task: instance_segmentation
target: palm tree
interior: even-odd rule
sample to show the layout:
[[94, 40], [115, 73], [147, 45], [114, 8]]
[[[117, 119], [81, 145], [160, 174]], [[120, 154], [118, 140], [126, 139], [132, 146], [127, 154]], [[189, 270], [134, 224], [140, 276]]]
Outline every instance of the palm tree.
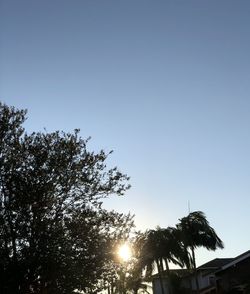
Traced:
[[160, 228], [158, 227], [157, 229], [148, 231], [145, 237], [144, 243], [142, 247], [141, 254], [141, 262], [142, 266], [146, 268], [146, 275], [151, 275], [153, 271], [155, 265], [156, 265], [159, 277], [159, 280], [162, 294], [165, 293], [164, 289], [163, 280], [164, 262], [167, 274], [168, 282], [168, 292], [171, 294], [172, 290], [170, 278], [169, 262], [182, 266], [189, 261], [185, 255], [184, 248], [181, 242], [178, 242], [176, 231], [176, 229], [168, 227], [167, 229]]
[[170, 271], [169, 265], [169, 261], [181, 267], [182, 268], [185, 266], [189, 266], [189, 263], [190, 259], [188, 253], [183, 244], [180, 240], [179, 236], [179, 232], [177, 228], [169, 227], [168, 228], [164, 230], [164, 246], [166, 251], [165, 252], [169, 254], [165, 256], [163, 256], [163, 258], [165, 262], [166, 269], [169, 289], [168, 290], [170, 294], [174, 293], [172, 283], [172, 275]]
[[208, 250], [214, 251], [218, 248], [224, 248], [223, 242], [218, 236], [213, 228], [209, 224], [208, 220], [206, 218], [205, 214], [201, 211], [195, 211], [188, 214], [189, 215], [180, 219], [180, 222], [176, 226], [179, 233], [179, 237], [184, 246], [186, 252], [189, 256], [189, 263], [187, 264], [187, 268], [191, 268], [195, 274], [195, 278], [197, 291], [199, 294], [199, 285], [196, 265], [195, 252], [196, 247], [204, 247]]
[[160, 285], [162, 294], [165, 294], [163, 282], [163, 278], [162, 276], [164, 268], [163, 267], [163, 254], [164, 256], [163, 241], [162, 243], [163, 238], [162, 229], [158, 228], [155, 230], [149, 230], [146, 234], [146, 238], [142, 248], [141, 257], [140, 261], [142, 266], [145, 267], [146, 271], [146, 277], [153, 274], [152, 273], [154, 270], [156, 264], [157, 269], [159, 277]]

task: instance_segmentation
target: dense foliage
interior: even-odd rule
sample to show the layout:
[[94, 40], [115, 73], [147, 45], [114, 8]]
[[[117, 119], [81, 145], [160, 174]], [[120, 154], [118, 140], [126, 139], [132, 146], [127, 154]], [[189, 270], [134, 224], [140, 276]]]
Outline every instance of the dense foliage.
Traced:
[[130, 187], [127, 183], [128, 177], [120, 172], [116, 168], [108, 169], [105, 163], [109, 154], [102, 151], [96, 153], [88, 151], [87, 146], [88, 140], [80, 139], [78, 129], [73, 133], [56, 132], [50, 133], [37, 133], [27, 134], [23, 126], [26, 116], [26, 111], [13, 108], [0, 103], [0, 293], [71, 293], [76, 289], [94, 293], [98, 286], [98, 282], [103, 278], [104, 272], [111, 254], [112, 246], [121, 238], [125, 238], [133, 222], [130, 215], [119, 214], [113, 211], [109, 212], [102, 208], [102, 199], [111, 194], [121, 195]]

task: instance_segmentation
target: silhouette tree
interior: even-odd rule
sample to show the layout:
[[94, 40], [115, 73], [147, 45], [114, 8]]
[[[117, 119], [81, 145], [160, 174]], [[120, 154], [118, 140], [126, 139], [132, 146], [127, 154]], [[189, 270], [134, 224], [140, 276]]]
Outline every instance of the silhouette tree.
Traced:
[[204, 213], [200, 211], [195, 211], [188, 214], [189, 215], [180, 219], [180, 222], [176, 226], [179, 233], [179, 239], [183, 244], [186, 251], [189, 257], [189, 261], [190, 262], [186, 263], [187, 267], [192, 269], [195, 275], [196, 284], [197, 292], [199, 292], [199, 285], [197, 273], [195, 254], [195, 249], [199, 247], [204, 247], [208, 250], [214, 251], [218, 248], [224, 248], [223, 242], [218, 236], [213, 228], [209, 224]]
[[184, 262], [187, 262], [187, 258], [183, 249], [181, 242], [178, 242], [174, 228], [168, 227], [167, 229], [159, 228], [159, 226], [156, 230], [152, 230], [148, 231], [146, 235], [144, 244], [142, 248], [141, 259], [141, 263], [146, 269], [146, 274], [151, 276], [154, 269], [155, 263], [158, 272], [160, 285], [162, 294], [165, 294], [163, 279], [163, 274], [165, 268], [166, 270], [168, 281], [168, 290], [171, 294], [172, 291], [169, 266], [169, 261], [180, 266], [184, 266]]
[[128, 234], [133, 222], [130, 215], [119, 214], [113, 211], [109, 212], [102, 208], [102, 199], [112, 194], [121, 195], [129, 188], [127, 175], [122, 174], [117, 168], [107, 169], [106, 160], [110, 153], [102, 151], [96, 153], [88, 151], [87, 146], [88, 141], [79, 137], [79, 129], [72, 133], [56, 132], [27, 134], [24, 129], [23, 124], [26, 118], [26, 111], [16, 109], [0, 103], [0, 293], [54, 293], [71, 293], [76, 289], [83, 290], [94, 289], [102, 276], [106, 263], [110, 258], [110, 243]]

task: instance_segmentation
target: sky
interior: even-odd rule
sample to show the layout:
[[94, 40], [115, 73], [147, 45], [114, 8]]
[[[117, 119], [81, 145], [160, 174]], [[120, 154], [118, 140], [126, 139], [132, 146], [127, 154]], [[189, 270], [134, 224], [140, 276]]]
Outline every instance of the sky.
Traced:
[[246, 0], [96, 0], [0, 0], [0, 100], [15, 107], [28, 109], [28, 119], [25, 124], [27, 131], [59, 130], [70, 131], [80, 127], [82, 138], [92, 137], [89, 146], [90, 150], [115, 150], [109, 160], [109, 166], [116, 166], [130, 177], [131, 189], [122, 197], [112, 197], [104, 202], [105, 208], [135, 214], [135, 222], [138, 229], [173, 226], [190, 211], [202, 210], [225, 244], [225, 249], [214, 252], [198, 249], [197, 262], [201, 264], [217, 257], [234, 257], [250, 249], [249, 223], [250, 189], [250, 98], [250, 2]]

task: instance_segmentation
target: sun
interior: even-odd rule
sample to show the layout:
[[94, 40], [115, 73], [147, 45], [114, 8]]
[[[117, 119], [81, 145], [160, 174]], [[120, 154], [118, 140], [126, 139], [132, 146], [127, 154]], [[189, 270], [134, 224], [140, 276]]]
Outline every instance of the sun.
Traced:
[[127, 262], [132, 256], [132, 254], [130, 246], [127, 244], [125, 243], [121, 245], [118, 249], [118, 255], [120, 259], [124, 262]]

